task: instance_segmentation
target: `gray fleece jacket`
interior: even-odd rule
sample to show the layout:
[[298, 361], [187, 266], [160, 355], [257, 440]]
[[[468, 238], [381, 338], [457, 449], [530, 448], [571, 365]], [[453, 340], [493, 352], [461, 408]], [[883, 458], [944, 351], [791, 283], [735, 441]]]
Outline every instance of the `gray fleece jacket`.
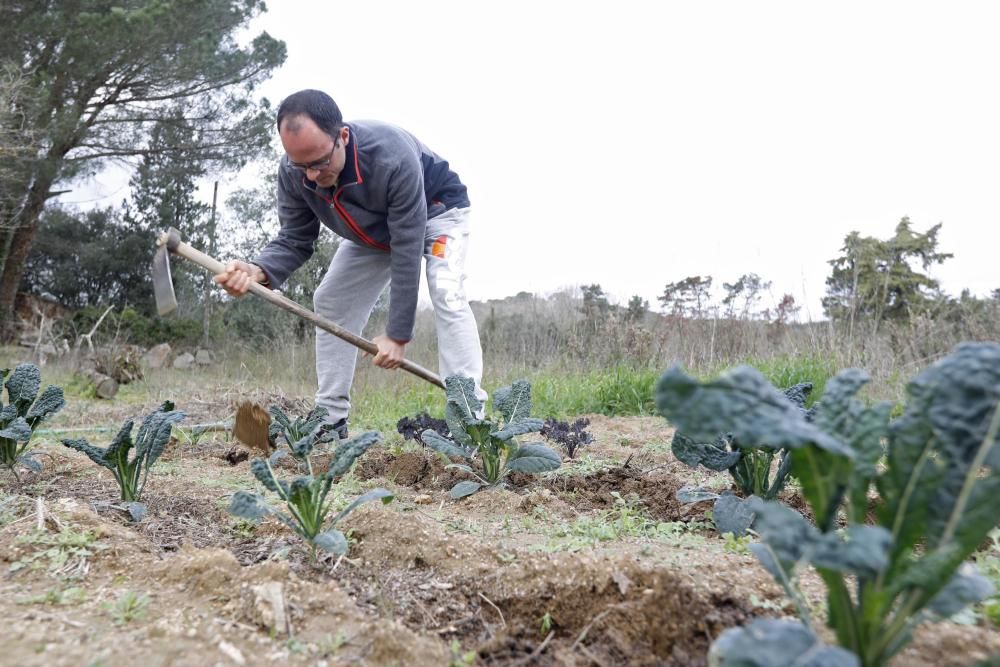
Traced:
[[289, 166], [287, 156], [282, 158], [278, 171], [278, 213], [280, 224], [278, 235], [252, 262], [261, 267], [273, 288], [277, 288], [313, 254], [321, 223], [340, 236], [365, 246], [389, 253], [391, 274], [390, 302], [386, 336], [403, 343], [411, 339], [415, 316], [427, 220], [450, 209], [470, 206], [466, 188], [444, 160], [403, 129], [377, 121], [357, 121], [346, 125], [350, 131], [346, 163], [334, 189], [323, 188], [305, 178], [303, 173]]

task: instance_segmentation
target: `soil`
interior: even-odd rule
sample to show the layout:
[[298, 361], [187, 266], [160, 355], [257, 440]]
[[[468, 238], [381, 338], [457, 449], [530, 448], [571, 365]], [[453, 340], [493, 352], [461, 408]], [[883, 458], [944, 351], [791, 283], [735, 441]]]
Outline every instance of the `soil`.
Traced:
[[[394, 503], [364, 505], [341, 523], [351, 542], [346, 557], [312, 556], [297, 537], [274, 519], [255, 525], [234, 519], [225, 510], [235, 490], [256, 488], [241, 449], [219, 433], [173, 442], [151, 472], [144, 498], [148, 515], [136, 524], [122, 511], [111, 473], [52, 440], [40, 443], [45, 467], [40, 473], [0, 474], [0, 612], [8, 622], [2, 665], [379, 665], [420, 666], [463, 665], [706, 665], [706, 649], [723, 630], [759, 617], [794, 614], [779, 588], [745, 550], [729, 548], [704, 520], [705, 505], [678, 504], [674, 494], [685, 483], [728, 489], [727, 477], [685, 468], [669, 454], [670, 432], [660, 418], [611, 418], [590, 415], [595, 440], [559, 471], [542, 477], [516, 476], [505, 486], [453, 502], [447, 492], [462, 477], [431, 451], [395, 439], [366, 453], [341, 483], [340, 504], [377, 485], [395, 492]], [[967, 665], [1000, 651], [1000, 633], [991, 628], [945, 623], [923, 627], [893, 667]], [[811, 607], [822, 610], [823, 586], [813, 574], [801, 582]], [[625, 512], [644, 529], [601, 533]], [[205, 421], [218, 417], [206, 401]], [[287, 476], [295, 475], [291, 463], [281, 462]], [[109, 409], [108, 422], [122, 416]]]

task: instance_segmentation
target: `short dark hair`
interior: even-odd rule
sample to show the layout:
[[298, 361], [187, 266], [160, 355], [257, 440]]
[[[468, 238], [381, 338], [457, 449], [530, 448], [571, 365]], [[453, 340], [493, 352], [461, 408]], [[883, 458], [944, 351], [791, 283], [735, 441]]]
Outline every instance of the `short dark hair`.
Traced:
[[320, 129], [334, 139], [343, 124], [343, 119], [340, 109], [334, 100], [324, 92], [312, 89], [305, 89], [288, 96], [280, 104], [277, 114], [277, 128], [280, 132], [282, 122], [286, 117], [304, 115], [311, 119]]

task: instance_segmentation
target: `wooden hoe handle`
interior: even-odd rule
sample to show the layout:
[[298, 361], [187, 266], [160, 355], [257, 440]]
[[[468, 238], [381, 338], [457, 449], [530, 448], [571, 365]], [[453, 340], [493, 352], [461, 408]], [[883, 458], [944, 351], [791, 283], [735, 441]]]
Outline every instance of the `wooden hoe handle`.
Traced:
[[[252, 282], [249, 287], [249, 291], [278, 307], [290, 312], [324, 330], [344, 340], [367, 353], [374, 355], [378, 352], [377, 346], [372, 341], [351, 332], [322, 317], [313, 311], [305, 308], [284, 296], [256, 282]], [[226, 273], [226, 266], [214, 258], [181, 241], [178, 233], [172, 229], [161, 235], [159, 243], [166, 246], [170, 251], [206, 269], [214, 274]], [[437, 374], [411, 361], [403, 359], [400, 368], [443, 389], [445, 385]]]

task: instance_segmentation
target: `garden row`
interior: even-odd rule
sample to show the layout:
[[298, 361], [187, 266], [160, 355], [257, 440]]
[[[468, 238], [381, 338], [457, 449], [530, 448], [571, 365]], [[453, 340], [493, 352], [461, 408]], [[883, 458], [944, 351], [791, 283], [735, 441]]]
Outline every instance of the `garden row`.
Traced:
[[[993, 595], [992, 585], [968, 561], [1000, 521], [1000, 474], [1000, 345], [968, 343], [918, 374], [908, 386], [909, 401], [894, 419], [891, 404], [868, 404], [858, 396], [868, 377], [856, 368], [843, 371], [828, 381], [821, 399], [807, 409], [808, 384], [778, 391], [754, 369], [741, 366], [713, 380], [700, 381], [673, 367], [659, 379], [656, 398], [658, 409], [678, 429], [671, 447], [683, 464], [730, 472], [737, 493], [716, 494], [690, 486], [679, 491], [678, 498], [687, 502], [713, 501], [712, 517], [720, 533], [760, 537], [748, 547], [794, 602], [800, 621], [763, 619], [726, 631], [714, 642], [708, 658], [715, 665], [884, 665], [905, 646], [920, 622], [948, 617]], [[272, 407], [272, 439], [283, 445], [251, 462], [250, 469], [264, 491], [239, 490], [231, 496], [230, 513], [255, 522], [271, 515], [304, 540], [314, 558], [319, 551], [346, 554], [349, 541], [335, 525], [365, 501], [391, 502], [393, 493], [380, 487], [363, 493], [336, 513], [331, 489], [361, 455], [381, 439], [374, 430], [345, 441], [320, 428], [326, 416], [320, 407], [299, 418]], [[520, 442], [525, 436], [548, 429], [572, 452], [588, 439], [581, 425], [547, 423], [531, 416], [531, 386], [523, 380], [494, 393], [492, 415], [476, 397], [471, 379], [448, 377], [443, 424], [417, 431], [412, 420], [401, 420], [400, 427], [443, 456], [449, 468], [467, 476], [449, 492], [455, 501], [502, 483], [512, 473], [543, 473], [560, 467], [562, 455], [539, 442]], [[173, 427], [186, 416], [168, 402], [144, 418], [133, 438], [134, 421], [127, 421], [105, 448], [81, 439], [61, 441], [113, 472], [124, 506], [137, 522], [143, 517], [142, 493], [151, 467], [164, 451]], [[17, 467], [40, 468], [29, 446], [36, 428], [65, 405], [61, 389], [50, 386], [42, 390], [39, 369], [26, 363], [0, 373], [7, 390], [7, 405], [0, 404], [0, 462], [17, 475]], [[811, 565], [826, 587], [826, 618], [839, 646], [823, 646], [815, 632], [813, 614], [797, 585], [799, 573]], [[813, 521], [776, 500], [791, 478], [796, 480]], [[283, 469], [297, 473], [284, 480]]]

